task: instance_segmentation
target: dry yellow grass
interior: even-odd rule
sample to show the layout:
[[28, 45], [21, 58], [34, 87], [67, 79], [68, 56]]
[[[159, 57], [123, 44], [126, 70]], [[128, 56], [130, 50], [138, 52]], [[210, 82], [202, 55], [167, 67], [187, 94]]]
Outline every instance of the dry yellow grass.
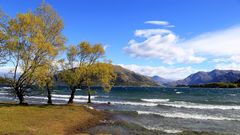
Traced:
[[0, 106], [0, 134], [21, 135], [25, 134], [38, 135], [52, 135], [71, 134], [75, 134], [83, 132], [88, 128], [95, 125], [104, 117], [103, 113], [88, 109], [82, 106], [72, 105], [57, 105], [49, 106], [45, 105], [41, 106], [39, 105], [25, 106], [21, 106], [12, 104], [8, 104], [2, 103]]

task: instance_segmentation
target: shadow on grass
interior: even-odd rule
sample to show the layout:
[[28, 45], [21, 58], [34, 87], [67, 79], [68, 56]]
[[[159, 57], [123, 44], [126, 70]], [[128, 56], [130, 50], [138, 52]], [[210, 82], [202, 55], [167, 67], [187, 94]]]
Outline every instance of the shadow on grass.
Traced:
[[[72, 106], [72, 105], [64, 104], [26, 104], [22, 105], [17, 103], [13, 103], [9, 102], [3, 103], [0, 102], [0, 108], [3, 107], [15, 107], [19, 106], [24, 107], [37, 107], [41, 108], [54, 107], [61, 107], [68, 106]], [[78, 106], [76, 105], [74, 105], [74, 106]]]

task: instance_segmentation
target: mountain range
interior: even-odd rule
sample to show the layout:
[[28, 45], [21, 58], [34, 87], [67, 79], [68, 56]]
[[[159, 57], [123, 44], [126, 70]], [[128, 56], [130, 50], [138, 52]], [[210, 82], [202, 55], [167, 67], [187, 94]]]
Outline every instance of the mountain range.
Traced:
[[238, 82], [240, 79], [240, 71], [234, 70], [220, 70], [216, 69], [209, 72], [205, 72], [201, 71], [190, 75], [184, 79], [168, 83], [167, 82], [167, 86], [187, 85], [192, 85], [205, 84], [209, 83], [226, 82]]
[[[117, 65], [114, 65], [114, 71], [116, 74], [116, 79], [114, 82], [115, 86], [157, 86], [174, 87], [178, 85], [195, 85], [212, 83], [223, 82], [240, 82], [240, 71], [234, 70], [220, 70], [216, 69], [209, 72], [200, 71], [196, 73], [190, 75], [184, 79], [175, 81], [174, 80], [166, 79], [162, 77], [158, 76], [148, 77], [150, 76], [145, 76]], [[61, 85], [59, 86], [66, 85], [58, 79], [57, 84], [57, 85]]]
[[134, 72], [120, 66], [114, 66], [114, 70], [117, 76], [115, 82], [114, 81], [116, 87], [117, 86], [159, 86], [159, 84], [157, 82], [153, 81], [151, 77], [148, 77]]
[[[114, 82], [115, 86], [160, 86], [159, 84], [152, 80], [152, 78], [150, 77], [145, 76], [134, 72], [124, 68], [120, 66], [114, 65], [114, 71], [116, 75], [116, 80]], [[54, 77], [55, 78], [55, 82], [57, 86], [66, 86], [66, 85], [59, 77], [57, 73]], [[2, 75], [0, 75], [0, 85], [4, 85], [5, 83], [5, 81], [4, 74]], [[59, 71], [59, 73], [61, 72], [63, 71]], [[1, 74], [1, 70], [0, 72]]]
[[[229, 83], [229, 82], [233, 83], [234, 82], [240, 82], [240, 71], [236, 70], [220, 70], [216, 69], [209, 72], [200, 71], [196, 73], [190, 75], [184, 79], [175, 81], [174, 80], [166, 79], [162, 77], [158, 76], [148, 77], [150, 76], [145, 76], [117, 65], [114, 65], [114, 71], [116, 74], [115, 86], [160, 86], [173, 87], [179, 85], [195, 85], [213, 83], [224, 82]], [[66, 85], [57, 78], [59, 77], [56, 77], [57, 85], [61, 85], [59, 86]], [[4, 82], [0, 82], [1, 85]]]
[[163, 86], [168, 84], [169, 83], [173, 82], [175, 80], [166, 79], [162, 77], [158, 76], [153, 76], [151, 79], [158, 84]]

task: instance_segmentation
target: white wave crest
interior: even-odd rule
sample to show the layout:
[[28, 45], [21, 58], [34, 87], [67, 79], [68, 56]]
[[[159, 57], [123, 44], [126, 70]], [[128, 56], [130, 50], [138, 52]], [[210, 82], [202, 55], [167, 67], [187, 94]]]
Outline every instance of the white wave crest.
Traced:
[[159, 127], [158, 128], [152, 127], [144, 126], [146, 129], [151, 130], [157, 130], [165, 132], [165, 133], [174, 134], [184, 132], [182, 130], [176, 129], [166, 129]]
[[[92, 100], [93, 103], [105, 104], [109, 102], [114, 105], [127, 105], [142, 106], [156, 106], [159, 104], [151, 103], [137, 102], [121, 101], [106, 101]], [[39, 96], [30, 96], [27, 98], [34, 99], [42, 99], [47, 100], [47, 97]], [[68, 98], [56, 97], [52, 97], [52, 101], [53, 100], [68, 101]], [[83, 99], [85, 98], [81, 99], [76, 98], [75, 97], [74, 102], [83, 103], [87, 102], [87, 99]]]
[[0, 95], [9, 95], [9, 93], [1, 92]]
[[[63, 98], [68, 98], [71, 96], [69, 95], [64, 95], [56, 94], [52, 94], [52, 97]], [[80, 98], [85, 99], [86, 99], [89, 97], [87, 96], [76, 95], [73, 97], [78, 98], [82, 99]], [[91, 96], [91, 99], [93, 99], [97, 97], [98, 96]]]
[[115, 104], [126, 105], [130, 105], [143, 106], [157, 106], [158, 104], [153, 103], [149, 103], [135, 102], [117, 102], [115, 101], [110, 103]]
[[[39, 96], [27, 96], [27, 99], [34, 99], [47, 100], [48, 98], [47, 97]], [[52, 100], [67, 101], [68, 101], [68, 98], [62, 98], [56, 97], [52, 97]], [[82, 99], [74, 99], [74, 103], [75, 102], [83, 103], [81, 102], [87, 102], [87, 100], [85, 99], [80, 100]]]
[[227, 110], [231, 110], [235, 109], [236, 110], [240, 110], [240, 106], [238, 105], [216, 105], [206, 104], [202, 104], [187, 102], [180, 101], [176, 101], [174, 102], [160, 103], [160, 105], [168, 106], [173, 107], [180, 108], [184, 108], [199, 109], [216, 109]]
[[[152, 103], [136, 102], [122, 101], [110, 101], [110, 102], [111, 104], [118, 105], [126, 105], [141, 106], [152, 106], [150, 107], [155, 106], [159, 105], [158, 104]], [[109, 102], [109, 101], [92, 101], [95, 103], [105, 103]]]
[[1, 87], [0, 89], [7, 90], [9, 90], [13, 88], [11, 87]]
[[138, 114], [142, 114], [149, 115], [149, 114], [162, 116], [162, 117], [175, 118], [189, 119], [204, 120], [215, 120], [219, 121], [224, 120], [235, 121], [233, 120], [237, 121], [240, 121], [240, 119], [231, 118], [227, 117], [219, 116], [212, 116], [208, 115], [194, 114], [183, 113], [177, 112], [168, 112], [170, 113], [162, 112], [155, 112], [141, 111], [137, 111]]
[[97, 97], [104, 98], [109, 98], [109, 96], [99, 96]]
[[37, 96], [26, 96], [27, 99], [49, 99], [47, 97]]
[[227, 94], [230, 96], [236, 96], [238, 94]]
[[149, 102], [154, 102], [152, 103], [161, 102], [168, 102], [170, 100], [168, 99], [141, 99], [142, 101]]

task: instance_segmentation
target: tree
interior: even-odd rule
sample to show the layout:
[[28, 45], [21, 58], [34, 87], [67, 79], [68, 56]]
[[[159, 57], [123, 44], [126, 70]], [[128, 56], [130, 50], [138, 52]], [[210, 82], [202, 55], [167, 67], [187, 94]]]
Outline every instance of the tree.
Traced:
[[[62, 63], [63, 70], [60, 74], [60, 78], [68, 85], [71, 91], [71, 95], [69, 99], [68, 104], [73, 103], [74, 96], [77, 88], [81, 88], [84, 86], [91, 86], [97, 83], [94, 83], [95, 79], [96, 81], [100, 80], [104, 82], [103, 75], [99, 73], [102, 68], [108, 66], [103, 66], [100, 69], [101, 65], [100, 63], [101, 59], [103, 61], [104, 59], [105, 50], [104, 50], [102, 45], [100, 44], [91, 45], [89, 42], [81, 42], [77, 47], [72, 45], [68, 47], [67, 56], [67, 60], [64, 64], [63, 60]], [[110, 63], [104, 62], [102, 62], [102, 65], [108, 65]], [[105, 79], [105, 84], [107, 87], [107, 82], [110, 82], [106, 80]], [[88, 91], [89, 91], [90, 94], [90, 88]], [[102, 71], [103, 73], [106, 71]], [[98, 84], [102, 84], [104, 83], [100, 83]]]
[[[43, 34], [47, 37], [46, 40], [56, 47], [58, 47], [58, 52], [61, 51], [65, 50], [66, 46], [65, 48], [64, 44], [66, 40], [66, 39], [62, 34], [63, 26], [63, 22], [56, 12], [55, 12], [51, 6], [43, 2], [37, 10], [36, 14], [41, 17], [44, 21], [45, 25], [45, 30]], [[49, 59], [50, 61], [47, 68], [45, 68], [45, 74], [46, 76], [44, 80], [43, 78], [45, 89], [47, 90], [48, 104], [52, 104], [52, 100], [51, 95], [54, 84], [54, 77], [57, 73], [58, 67], [58, 61], [56, 61], [56, 56], [58, 55], [56, 55], [49, 57]]]
[[80, 78], [80, 74], [81, 76], [79, 68], [75, 68], [75, 61], [77, 61], [78, 50], [77, 49], [75, 46], [71, 45], [67, 50], [67, 62], [65, 63], [63, 59], [60, 62], [62, 66], [61, 66], [63, 70], [64, 71], [60, 72], [59, 77], [68, 85], [70, 90], [71, 90], [71, 95], [69, 99], [68, 104], [74, 103], [73, 102], [73, 101], [76, 90], [80, 84], [81, 82]]
[[46, 90], [47, 92], [47, 96], [48, 100], [47, 102], [48, 104], [52, 104], [52, 90], [55, 84], [55, 76], [57, 73], [58, 69], [58, 65], [54, 62], [50, 61], [50, 63], [43, 66], [39, 68], [36, 71], [34, 75], [35, 79], [36, 80], [38, 85], [37, 86], [38, 89]]
[[[37, 9], [36, 13], [28, 12], [24, 14], [18, 14], [16, 18], [10, 20], [6, 23], [7, 27], [6, 32], [3, 33], [3, 41], [6, 45], [6, 49], [9, 53], [8, 57], [9, 61], [8, 63], [13, 65], [14, 69], [8, 77], [9, 83], [11, 85], [13, 94], [17, 96], [20, 104], [24, 104], [24, 97], [32, 85], [38, 85], [39, 80], [46, 77], [35, 77], [39, 71], [43, 72], [43, 69], [48, 71], [49, 63], [51, 63], [56, 56], [58, 55], [59, 51], [64, 49], [65, 38], [62, 34], [63, 27], [63, 23], [61, 19], [56, 14], [49, 5], [43, 4]], [[46, 67], [48, 68], [41, 68]]]
[[113, 82], [116, 78], [116, 76], [114, 72], [114, 68], [111, 62], [103, 62], [105, 63], [98, 62], [86, 68], [86, 71], [83, 80], [83, 85], [87, 86], [86, 87], [87, 92], [88, 96], [88, 103], [91, 103], [91, 94], [95, 94], [97, 92], [93, 90], [91, 90], [92, 85], [93, 86], [101, 86], [105, 92], [109, 92], [111, 89], [113, 85]]

